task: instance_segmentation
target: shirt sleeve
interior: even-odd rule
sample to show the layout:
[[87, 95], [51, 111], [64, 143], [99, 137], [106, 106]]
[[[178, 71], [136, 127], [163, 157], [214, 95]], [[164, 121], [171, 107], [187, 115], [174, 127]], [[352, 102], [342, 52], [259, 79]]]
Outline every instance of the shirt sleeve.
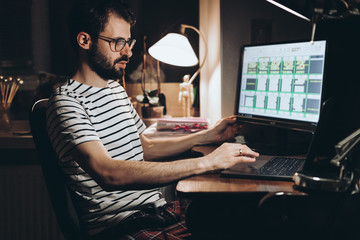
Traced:
[[135, 124], [138, 130], [139, 135], [143, 133], [145, 131], [146, 127], [146, 126], [141, 119], [130, 100], [125, 90], [124, 93], [126, 96], [128, 100], [129, 105], [132, 117], [133, 117]]
[[65, 155], [66, 155], [76, 146], [82, 143], [90, 141], [100, 141], [99, 137], [96, 132], [84, 108], [79, 101], [72, 97], [65, 95], [57, 95], [50, 99], [47, 110], [47, 124], [48, 134], [52, 143], [52, 144], [60, 159]]

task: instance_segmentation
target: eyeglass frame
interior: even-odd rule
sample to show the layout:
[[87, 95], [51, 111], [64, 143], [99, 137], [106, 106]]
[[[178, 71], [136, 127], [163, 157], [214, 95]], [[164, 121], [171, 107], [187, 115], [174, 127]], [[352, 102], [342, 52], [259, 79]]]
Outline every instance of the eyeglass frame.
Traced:
[[[125, 48], [126, 44], [128, 44], [130, 49], [132, 49], [134, 46], [136, 42], [136, 39], [132, 38], [130, 38], [127, 40], [123, 38], [118, 38], [116, 39], [100, 35], [98, 35], [98, 39], [100, 39], [105, 41], [109, 43], [109, 48], [110, 46], [111, 51], [116, 52], [120, 52]], [[116, 50], [116, 46], [118, 41], [122, 41], [121, 40], [125, 41], [125, 43], [121, 49], [120, 50]], [[113, 43], [115, 44], [113, 48], [111, 45]]]

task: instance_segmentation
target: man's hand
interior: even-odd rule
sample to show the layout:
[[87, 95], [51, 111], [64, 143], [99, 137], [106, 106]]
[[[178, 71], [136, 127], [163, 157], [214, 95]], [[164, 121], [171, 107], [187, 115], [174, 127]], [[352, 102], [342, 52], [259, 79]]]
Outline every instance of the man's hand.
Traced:
[[229, 168], [237, 163], [244, 162], [255, 162], [257, 157], [259, 156], [259, 153], [252, 151], [248, 146], [236, 143], [223, 143], [222, 145], [212, 152], [204, 157], [205, 161], [204, 164], [209, 170], [209, 168], [213, 171], [217, 171]]
[[222, 119], [217, 122], [214, 127], [202, 132], [204, 139], [204, 144], [215, 143], [220, 143], [226, 141], [235, 137], [237, 133], [240, 126], [238, 124], [236, 118], [236, 116], [231, 116]]

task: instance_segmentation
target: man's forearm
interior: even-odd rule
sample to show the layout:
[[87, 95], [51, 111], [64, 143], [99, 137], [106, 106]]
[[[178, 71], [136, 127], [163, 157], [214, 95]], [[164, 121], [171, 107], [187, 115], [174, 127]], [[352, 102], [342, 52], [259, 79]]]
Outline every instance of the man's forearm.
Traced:
[[109, 191], [123, 189], [121, 190], [132, 189], [147, 189], [163, 185], [168, 184], [182, 178], [197, 174], [200, 174], [213, 169], [213, 164], [207, 161], [209, 157], [202, 157], [194, 159], [179, 160], [170, 162], [156, 162], [116, 160], [110, 157], [107, 151], [99, 141], [89, 141], [78, 145], [72, 152], [73, 157], [84, 170], [105, 190]]
[[112, 160], [112, 161], [106, 168], [102, 168], [102, 172], [96, 176], [102, 176], [98, 182], [104, 190], [110, 191], [122, 189], [121, 190], [147, 189], [162, 186], [178, 180], [184, 178], [194, 175], [205, 173], [212, 166], [207, 166], [203, 158], [180, 160], [170, 162], [156, 162]]
[[[126, 190], [127, 189], [145, 189], [163, 185], [194, 175], [205, 173], [211, 171], [224, 169], [228, 168], [238, 162], [254, 162], [258, 154], [254, 152], [244, 145], [232, 143], [225, 143], [210, 153], [203, 157], [180, 160], [169, 162], [156, 162], [115, 160], [111, 158], [106, 150], [99, 141], [89, 141], [78, 145], [72, 152], [73, 157], [86, 172], [93, 177], [104, 190], [110, 191], [118, 189]], [[192, 138], [186, 137], [182, 138], [177, 141], [182, 146], [178, 149], [189, 147], [182, 141], [193, 139], [193, 143], [199, 140], [194, 138], [199, 137], [195, 135]], [[166, 145], [163, 140], [160, 144], [164, 149], [164, 152], [173, 152], [170, 142]], [[241, 153], [239, 156], [239, 149], [241, 149]]]
[[144, 151], [144, 160], [150, 160], [167, 156], [175, 155], [186, 151], [190, 149], [194, 146], [208, 143], [206, 140], [206, 136], [203, 131], [198, 133], [191, 134], [184, 136], [171, 137], [150, 139], [143, 137], [141, 137], [143, 147]]

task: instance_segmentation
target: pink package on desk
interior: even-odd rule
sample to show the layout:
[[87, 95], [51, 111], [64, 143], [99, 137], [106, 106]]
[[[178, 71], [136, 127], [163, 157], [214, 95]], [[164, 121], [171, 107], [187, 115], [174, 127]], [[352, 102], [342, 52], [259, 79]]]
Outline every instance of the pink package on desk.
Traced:
[[157, 120], [157, 130], [168, 130], [175, 131], [179, 130], [188, 131], [196, 131], [206, 129], [208, 128], [209, 122], [207, 119], [203, 118], [162, 118]]

